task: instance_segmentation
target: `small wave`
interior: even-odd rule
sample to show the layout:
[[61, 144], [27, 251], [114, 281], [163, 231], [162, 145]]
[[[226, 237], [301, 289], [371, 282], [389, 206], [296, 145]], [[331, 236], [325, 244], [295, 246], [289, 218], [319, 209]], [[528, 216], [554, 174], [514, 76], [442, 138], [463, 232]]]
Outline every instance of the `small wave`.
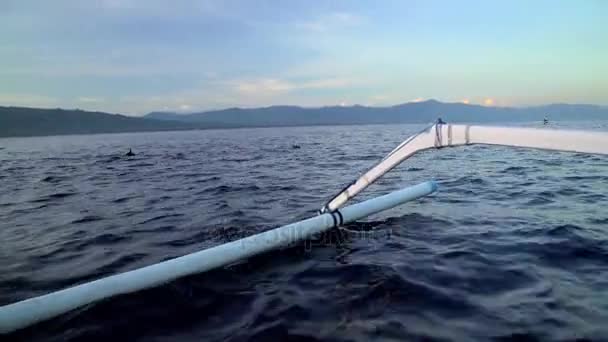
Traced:
[[539, 196], [546, 198], [555, 198], [556, 196], [556, 194], [554, 192], [550, 191], [542, 191], [538, 193], [538, 197]]
[[594, 204], [601, 203], [605, 201], [607, 197], [605, 195], [601, 194], [588, 194], [581, 197], [582, 200], [587, 203]]
[[76, 193], [72, 192], [67, 192], [63, 193], [57, 193], [42, 197], [29, 201], [31, 203], [41, 203], [50, 202], [56, 200], [62, 199], [76, 195]]
[[474, 191], [469, 189], [464, 188], [460, 188], [454, 187], [456, 188], [450, 188], [446, 189], [446, 192], [460, 195], [464, 198], [466, 198], [472, 196], [476, 196], [477, 194], [478, 193]]
[[576, 188], [567, 187], [563, 187], [556, 191], [556, 194], [564, 196], [574, 196], [579, 195], [584, 193], [584, 192]]
[[535, 230], [529, 234], [532, 240], [518, 244], [518, 251], [525, 252], [537, 256], [541, 259], [550, 264], [559, 267], [564, 267], [569, 264], [581, 262], [585, 260], [593, 261], [597, 263], [606, 263], [608, 255], [608, 245], [605, 241], [596, 239], [589, 236], [585, 228], [577, 225], [567, 224], [553, 227], [548, 230], [541, 229]]
[[172, 198], [173, 197], [169, 196], [164, 195], [157, 198], [154, 198], [146, 200], [146, 205], [151, 205], [162, 202], [166, 201]]
[[221, 158], [220, 161], [229, 162], [234, 162], [238, 163], [247, 162], [253, 159], [251, 158], [236, 158], [224, 157], [226, 158]]
[[280, 186], [282, 185], [274, 185], [264, 188], [265, 191], [271, 191], [269, 192], [280, 191], [289, 191], [289, 192], [298, 190], [298, 187], [293, 185], [286, 185]]
[[126, 235], [119, 235], [111, 233], [104, 233], [88, 238], [83, 237], [84, 233], [75, 235], [72, 239], [65, 241], [61, 244], [62, 251], [77, 252], [81, 252], [89, 248], [95, 248], [99, 246], [110, 246], [122, 242], [126, 241], [131, 240], [131, 237]]
[[221, 177], [217, 176], [211, 176], [213, 177], [201, 178], [197, 179], [193, 182], [196, 183], [205, 183], [219, 181], [221, 180]]
[[370, 221], [366, 222], [353, 222], [346, 225], [343, 227], [350, 230], [357, 231], [368, 231], [376, 229], [376, 227], [380, 226], [385, 224], [386, 221]]
[[476, 200], [472, 200], [455, 198], [454, 198], [441, 197], [436, 200], [441, 203], [458, 204], [474, 203], [478, 202]]
[[133, 168], [142, 168], [155, 166], [155, 164], [154, 163], [140, 162], [141, 163], [136, 163], [130, 164], [130, 167]]
[[66, 179], [65, 177], [57, 176], [47, 176], [42, 179], [41, 178], [41, 182], [50, 183], [58, 183]]
[[120, 257], [116, 260], [114, 260], [109, 263], [99, 267], [96, 271], [102, 274], [114, 273], [118, 270], [122, 269], [122, 268], [140, 260], [146, 257], [148, 255], [145, 253], [135, 253]]
[[378, 160], [378, 155], [360, 155], [362, 156], [354, 155], [342, 155], [337, 159], [341, 161], [361, 161]]
[[436, 217], [428, 216], [416, 213], [412, 213], [398, 217], [390, 217], [384, 220], [378, 221], [355, 222], [345, 225], [344, 228], [355, 231], [369, 231], [378, 229], [379, 227], [384, 229], [395, 228], [401, 228], [406, 227], [413, 230], [426, 227], [448, 227], [453, 225], [454, 223], [449, 221], [443, 220]]
[[[22, 215], [28, 214], [34, 212], [38, 211], [36, 210], [47, 208], [49, 205], [45, 203], [42, 204], [34, 207], [24, 208], [15, 209], [10, 212], [11, 214]], [[40, 203], [43, 201], [31, 201], [31, 203]]]
[[83, 243], [97, 246], [95, 245], [111, 245], [127, 240], [132, 239], [128, 236], [124, 235], [120, 235], [109, 233], [103, 233], [105, 234], [98, 235], [91, 239], [87, 240]]
[[225, 185], [221, 185], [208, 188], [196, 193], [196, 195], [210, 194], [215, 195], [220, 195], [228, 193], [239, 192], [253, 192], [261, 190], [260, 186], [254, 185], [247, 185], [241, 186], [231, 185], [233, 186]]
[[103, 157], [95, 161], [94, 163], [99, 164], [105, 164], [110, 163], [121, 160], [124, 158], [121, 156], [115, 155], [113, 156]]
[[552, 195], [548, 196], [544, 196], [540, 194], [539, 194], [530, 200], [526, 202], [526, 205], [533, 206], [540, 206], [550, 204], [555, 202], [551, 199], [556, 196]]
[[572, 238], [578, 238], [579, 236], [578, 234], [584, 230], [582, 227], [575, 225], [561, 225], [554, 227], [553, 227], [545, 233], [549, 236], [557, 237]]
[[545, 166], [560, 166], [564, 165], [564, 161], [562, 160], [541, 159], [540, 159], [537, 159], [533, 161], [536, 163], [541, 164]]
[[473, 252], [475, 251], [465, 250], [449, 250], [449, 251], [441, 253], [439, 256], [442, 258], [451, 259], [465, 258], [464, 259], [478, 258], [480, 257], [479, 253]]
[[74, 224], [78, 224], [92, 222], [103, 220], [103, 217], [92, 215], [88, 215], [83, 217], [72, 221], [71, 223]]
[[499, 172], [504, 173], [509, 173], [513, 174], [520, 175], [528, 171], [528, 168], [527, 167], [519, 166], [510, 166]]
[[593, 180], [608, 181], [608, 176], [596, 175], [588, 175], [584, 176], [568, 176], [562, 177], [566, 180], [571, 181], [584, 181]]
[[121, 197], [113, 200], [110, 202], [115, 203], [123, 203], [135, 198], [137, 198], [140, 196], [124, 196], [126, 197]]
[[604, 217], [606, 218], [589, 218], [588, 221], [589, 222], [593, 224], [608, 224], [608, 217]]
[[[432, 308], [438, 314], [442, 314], [450, 316], [454, 315], [456, 316], [476, 311], [475, 306], [468, 302], [465, 298], [452, 295], [444, 289], [434, 286], [429, 283], [417, 280], [410, 279], [410, 277], [393, 274], [389, 270], [382, 273], [389, 274], [376, 281], [376, 284], [370, 285], [367, 293], [351, 299], [349, 305], [354, 306], [360, 305], [375, 306], [383, 310], [387, 307], [397, 311], [407, 311], [409, 307], [416, 307], [420, 305], [428, 308]], [[367, 278], [367, 282], [375, 277], [371, 276]]]
[[15, 174], [20, 173], [26, 171], [33, 170], [37, 167], [33, 166], [11, 166], [13, 167], [9, 167], [4, 171], [9, 172]]
[[156, 246], [183, 247], [193, 245], [204, 241], [208, 241], [208, 234], [202, 233], [198, 233], [193, 236], [189, 238], [183, 238], [171, 240], [155, 243]]
[[151, 233], [164, 232], [168, 232], [176, 230], [177, 226], [173, 225], [162, 225], [158, 227], [148, 228], [135, 228], [130, 231], [133, 233]]
[[608, 251], [603, 247], [588, 241], [584, 240], [576, 243], [565, 241], [548, 243], [542, 244], [537, 252], [539, 255], [549, 263], [558, 267], [563, 267], [563, 265], [580, 262], [584, 262], [582, 259], [601, 263], [605, 265], [608, 258]]
[[473, 217], [465, 217], [465, 218], [457, 220], [457, 221], [460, 225], [467, 226], [492, 226], [497, 224], [498, 222], [497, 221], [483, 218]]
[[53, 248], [49, 251], [46, 251], [43, 253], [38, 254], [29, 256], [28, 259], [31, 263], [32, 262], [47, 264], [57, 262], [56, 258], [70, 250], [64, 245], [57, 247]]
[[15, 205], [16, 203], [7, 202], [5, 203], [0, 203], [0, 208], [5, 207], [9, 207]]
[[57, 193], [49, 195], [48, 198], [53, 199], [60, 199], [70, 197], [76, 195], [76, 193], [72, 192], [67, 192], [63, 193]]
[[138, 223], [139, 224], [147, 224], [156, 221], [162, 220], [168, 218], [177, 217], [181, 217], [185, 215], [180, 213], [179, 213], [176, 213], [172, 214], [168, 214], [156, 216]]
[[472, 184], [477, 185], [487, 185], [488, 183], [487, 181], [482, 178], [478, 177], [464, 176], [452, 181], [444, 181], [440, 183], [443, 185], [453, 187], [463, 185], [468, 185]]
[[62, 172], [70, 172], [78, 170], [78, 168], [76, 166], [72, 165], [58, 165], [57, 168], [62, 170]]
[[252, 235], [247, 230], [243, 231], [241, 227], [237, 228], [236, 226], [227, 226], [214, 229], [204, 229], [193, 234], [187, 237], [156, 243], [156, 245], [161, 246], [182, 247], [197, 244], [203, 242], [228, 242], [237, 240]]

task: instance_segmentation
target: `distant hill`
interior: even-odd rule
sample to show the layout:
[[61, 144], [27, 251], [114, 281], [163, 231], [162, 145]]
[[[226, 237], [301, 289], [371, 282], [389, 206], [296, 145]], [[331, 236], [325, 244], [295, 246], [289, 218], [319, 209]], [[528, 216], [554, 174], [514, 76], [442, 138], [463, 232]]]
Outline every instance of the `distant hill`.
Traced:
[[111, 133], [123, 132], [154, 131], [190, 129], [201, 126], [182, 122], [164, 121], [98, 112], [90, 112], [78, 110], [48, 109], [41, 109], [17, 107], [0, 107], [0, 137], [78, 134]]
[[308, 108], [293, 106], [276, 106], [249, 109], [235, 108], [188, 114], [153, 112], [142, 118], [99, 112], [89, 112], [80, 110], [42, 109], [15, 107], [0, 107], [0, 137], [129, 132], [222, 128], [326, 125], [414, 123], [427, 123], [435, 121], [439, 116], [448, 122], [489, 123], [496, 122], [531, 121], [541, 121], [546, 115], [551, 121], [562, 120], [589, 120], [608, 119], [608, 106], [557, 104], [524, 108], [490, 107], [457, 103], [444, 103], [433, 100], [411, 103], [387, 107], [343, 106]]
[[276, 106], [246, 109], [236, 108], [188, 114], [182, 114], [162, 112], [153, 112], [144, 117], [149, 118], [203, 124], [222, 124], [246, 127], [261, 126], [335, 125], [344, 124], [379, 124], [402, 123], [425, 123], [435, 121], [439, 115], [448, 122], [473, 122], [477, 123], [527, 121], [541, 121], [545, 115], [551, 120], [587, 120], [608, 119], [608, 107], [589, 105], [554, 104], [544, 106], [521, 108], [497, 107], [491, 107], [458, 103], [444, 103], [433, 100], [408, 103], [387, 107], [340, 106], [313, 108], [306, 108], [294, 106]]

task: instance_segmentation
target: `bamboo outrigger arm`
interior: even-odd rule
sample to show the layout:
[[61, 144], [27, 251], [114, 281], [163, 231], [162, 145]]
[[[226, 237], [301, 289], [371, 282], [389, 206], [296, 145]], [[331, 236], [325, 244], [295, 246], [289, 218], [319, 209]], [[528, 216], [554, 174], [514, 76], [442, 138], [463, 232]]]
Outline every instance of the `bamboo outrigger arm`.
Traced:
[[476, 144], [495, 145], [551, 150], [577, 152], [608, 155], [608, 133], [568, 130], [480, 126], [446, 124], [440, 121], [406, 140], [391, 152], [380, 162], [362, 175], [334, 197], [322, 208], [321, 212], [332, 212], [339, 208], [383, 175], [404, 161], [420, 151], [437, 148], [461, 146]]

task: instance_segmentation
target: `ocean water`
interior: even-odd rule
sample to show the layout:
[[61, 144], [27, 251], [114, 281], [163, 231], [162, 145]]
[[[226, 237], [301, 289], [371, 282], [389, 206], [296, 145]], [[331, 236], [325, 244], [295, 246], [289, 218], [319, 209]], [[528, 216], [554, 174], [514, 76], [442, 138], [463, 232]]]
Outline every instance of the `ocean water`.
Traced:
[[[385, 176], [356, 199], [362, 200], [434, 178], [440, 185], [437, 193], [287, 249], [260, 256], [227, 268], [180, 279], [154, 288], [105, 300], [1, 338], [15, 340], [277, 341], [281, 340], [390, 341], [415, 340], [465, 341], [478, 340], [607, 340], [608, 329], [608, 157], [499, 147], [470, 146], [420, 153]], [[356, 126], [246, 129], [0, 139], [0, 305], [17, 301], [193, 252], [314, 215], [324, 202], [409, 135], [423, 127], [415, 125]], [[555, 123], [552, 127], [608, 130], [606, 122]], [[123, 156], [130, 147], [138, 155], [130, 158]]]

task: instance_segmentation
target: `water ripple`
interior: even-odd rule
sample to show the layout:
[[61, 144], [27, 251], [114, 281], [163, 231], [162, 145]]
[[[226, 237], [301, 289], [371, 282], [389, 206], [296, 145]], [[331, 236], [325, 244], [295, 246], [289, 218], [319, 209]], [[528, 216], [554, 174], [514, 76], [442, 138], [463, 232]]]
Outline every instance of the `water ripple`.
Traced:
[[[158, 287], [105, 300], [6, 337], [16, 340], [193, 340], [216, 341], [266, 340], [394, 340], [479, 341], [552, 340], [601, 340], [608, 336], [605, 273], [608, 268], [607, 161], [605, 157], [480, 146], [428, 152], [416, 156], [361, 194], [361, 200], [433, 178], [441, 184], [439, 193], [297, 244], [217, 270], [180, 279]], [[0, 171], [4, 191], [0, 195], [0, 304], [5, 304], [210, 247], [314, 215], [319, 206], [408, 135], [421, 129], [417, 126], [371, 126], [313, 127], [52, 137], [3, 140], [3, 160]], [[138, 155], [124, 158], [125, 146]]]

